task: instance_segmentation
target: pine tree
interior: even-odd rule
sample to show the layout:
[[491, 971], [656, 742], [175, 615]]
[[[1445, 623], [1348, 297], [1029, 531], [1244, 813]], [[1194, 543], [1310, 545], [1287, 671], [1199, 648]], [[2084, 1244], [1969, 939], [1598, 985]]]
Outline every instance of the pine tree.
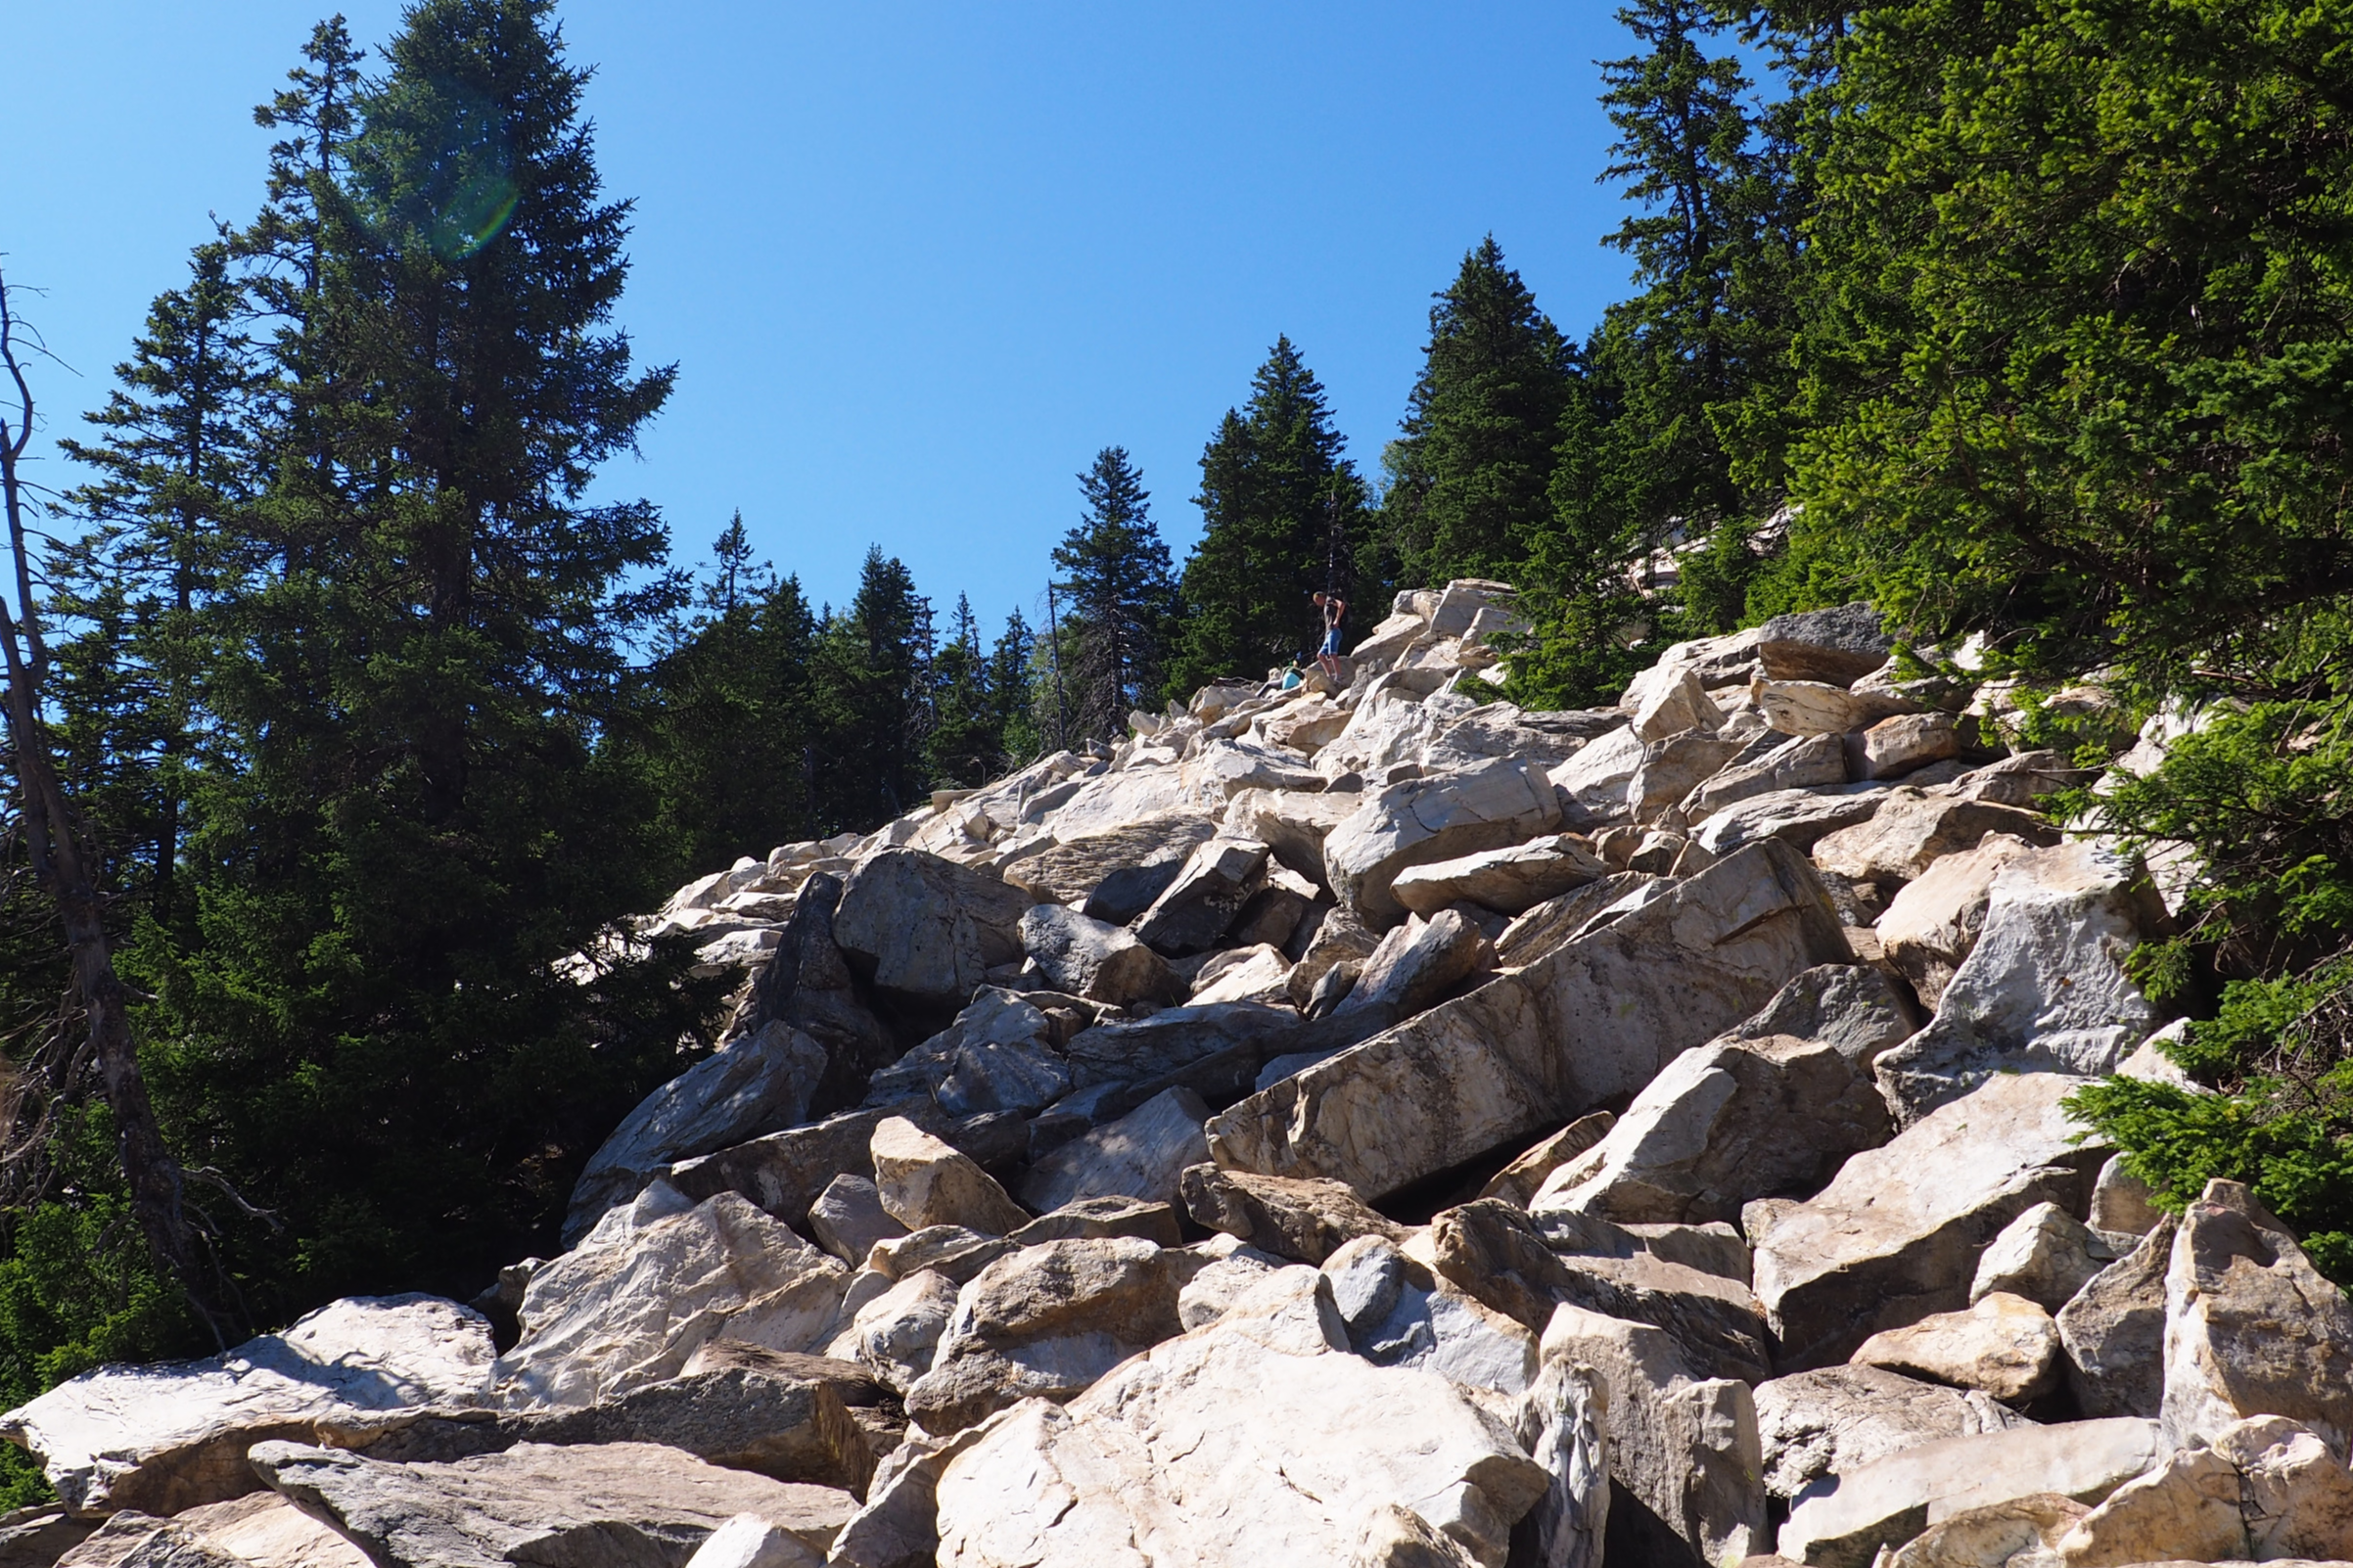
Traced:
[[651, 505], [584, 501], [596, 466], [630, 443], [669, 392], [670, 371], [637, 371], [611, 315], [624, 281], [627, 206], [602, 197], [579, 97], [585, 74], [565, 62], [546, 0], [428, 0], [407, 10], [384, 75], [347, 100], [358, 129], [340, 142], [331, 99], [350, 67], [331, 29], [296, 94], [327, 151], [305, 167], [283, 143], [256, 265], [296, 265], [282, 302], [295, 317], [273, 342], [280, 415], [265, 433], [270, 481], [236, 542], [274, 553], [274, 568], [208, 612], [206, 692], [230, 765], [200, 781], [182, 864], [197, 899], [191, 930], [148, 937], [135, 954], [154, 1004], [158, 1089], [209, 1164], [275, 1212], [285, 1234], [242, 1233], [256, 1313], [275, 1315], [321, 1293], [432, 1280], [457, 1290], [559, 1206], [574, 1164], [646, 1086], [676, 1070], [676, 1044], [699, 1003], [672, 957], [576, 987], [554, 964], [657, 894], [666, 868], [643, 787], [598, 748], [623, 711], [629, 647], [672, 599], [625, 585], [662, 565], [668, 538]]
[[863, 562], [858, 588], [847, 610], [828, 616], [818, 638], [813, 661], [813, 700], [820, 728], [814, 754], [816, 818], [823, 832], [867, 831], [913, 807], [929, 787], [924, 747], [928, 677], [930, 607], [916, 590], [908, 568], [871, 546]]
[[1086, 512], [1053, 551], [1053, 563], [1064, 575], [1054, 585], [1065, 596], [1060, 630], [1072, 738], [1113, 739], [1125, 731], [1127, 714], [1137, 705], [1152, 703], [1161, 686], [1175, 597], [1169, 552], [1149, 515], [1149, 495], [1125, 448], [1102, 448], [1089, 470], [1078, 476]]
[[1560, 424], [1576, 376], [1574, 355], [1490, 235], [1466, 255], [1456, 278], [1430, 312], [1431, 334], [1400, 437], [1383, 456], [1390, 480], [1382, 514], [1383, 544], [1394, 572], [1403, 585], [1428, 585], [1458, 576], [1510, 577], [1551, 517], [1548, 495]]
[[1281, 337], [1255, 375], [1247, 407], [1227, 412], [1201, 458], [1204, 534], [1185, 564], [1180, 593], [1184, 613], [1167, 693], [1179, 699], [1221, 675], [1257, 674], [1312, 646], [1321, 632], [1310, 595], [1320, 590], [1356, 598], [1356, 559], [1368, 534], [1366, 488], [1344, 452], [1345, 440], [1332, 426], [1324, 390], [1286, 336]]
[[926, 745], [926, 759], [932, 777], [943, 787], [970, 787], [985, 783], [1002, 768], [1002, 723], [996, 698], [991, 687], [992, 667], [966, 596], [959, 593], [948, 636], [934, 658], [934, 705], [938, 717]]
[[992, 707], [992, 717], [1006, 769], [1017, 768], [1036, 759], [1043, 750], [1036, 710], [1037, 694], [1032, 671], [1037, 640], [1020, 611], [1010, 612], [1004, 629], [992, 645], [989, 657], [987, 687]]
[[662, 655], [629, 682], [629, 700], [604, 739], [603, 753], [642, 780], [656, 800], [655, 818], [665, 882], [683, 881], [702, 870], [814, 834], [808, 772], [814, 621], [796, 577], [782, 577], [754, 556], [739, 511], [715, 541], [713, 565], [695, 596], [700, 610], [666, 628]]
[[149, 913], [168, 922], [195, 747], [210, 727], [200, 709], [204, 612], [239, 588], [258, 562], [240, 550], [241, 520], [260, 483], [254, 422], [266, 391], [266, 373], [243, 325], [249, 295], [230, 271], [228, 248], [216, 241], [196, 250], [189, 286], [160, 296], [105, 407], [87, 416], [99, 439], [61, 441], [64, 451], [101, 476], [67, 498], [91, 529], [51, 556], [61, 613], [82, 628], [61, 651], [60, 742], [105, 851], [116, 863], [109, 880], [119, 890], [142, 887]]
[[[1644, 549], [1674, 539], [1697, 540], [1724, 524], [1737, 528], [1745, 501], [1720, 430], [1786, 346], [1785, 272], [1776, 264], [1795, 243], [1775, 250], [1776, 204], [1786, 170], [1761, 150], [1746, 101], [1752, 85], [1731, 55], [1710, 56], [1702, 46], [1714, 32], [1714, 9], [1704, 0], [1640, 0], [1618, 15], [1648, 52], [1604, 64], [1604, 107], [1621, 134], [1601, 180], [1626, 180], [1625, 194], [1638, 208], [1605, 242], [1634, 257], [1640, 294], [1610, 307], [1588, 361], [1595, 374], [1616, 384], [1619, 414], [1603, 437], [1611, 486]], [[1729, 537], [1691, 558], [1683, 592], [1689, 631], [1718, 632], [1739, 623], [1754, 559], [1740, 538]]]

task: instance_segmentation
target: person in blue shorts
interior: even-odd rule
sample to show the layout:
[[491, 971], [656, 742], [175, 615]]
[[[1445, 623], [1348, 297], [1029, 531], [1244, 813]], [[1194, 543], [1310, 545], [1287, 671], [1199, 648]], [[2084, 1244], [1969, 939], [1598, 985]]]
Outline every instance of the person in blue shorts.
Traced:
[[1336, 595], [1317, 592], [1311, 596], [1319, 613], [1324, 633], [1316, 654], [1316, 664], [1336, 685], [1341, 680], [1340, 649], [1341, 629], [1347, 607], [1346, 602]]

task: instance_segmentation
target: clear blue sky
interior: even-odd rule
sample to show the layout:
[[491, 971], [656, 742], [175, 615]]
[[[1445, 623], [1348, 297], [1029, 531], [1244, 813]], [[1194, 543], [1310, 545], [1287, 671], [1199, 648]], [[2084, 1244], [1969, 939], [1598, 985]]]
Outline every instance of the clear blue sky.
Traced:
[[[1610, 140], [1592, 61], [1632, 52], [1607, 0], [1495, 4], [1299, 3], [633, 4], [571, 0], [560, 11], [574, 60], [598, 68], [587, 96], [608, 189], [636, 201], [632, 284], [620, 311], [644, 359], [680, 363], [680, 388], [632, 461], [609, 469], [603, 487], [658, 501], [690, 562], [739, 506], [761, 549], [819, 599], [844, 600], [869, 540], [903, 558], [944, 614], [963, 588], [990, 626], [1042, 590], [1050, 545], [1078, 515], [1075, 474], [1106, 443], [1135, 454], [1177, 561], [1200, 531], [1193, 495], [1201, 446], [1278, 333], [1290, 334], [1326, 385], [1359, 465], [1374, 473], [1416, 371], [1430, 296], [1491, 229], [1563, 330], [1580, 337], [1625, 287], [1626, 260], [1597, 243], [1621, 215], [1615, 192], [1594, 184]], [[267, 136], [249, 115], [293, 63], [324, 0], [234, 0], [230, 5], [72, 0], [13, 7], [0, 126], [0, 249], [56, 352], [79, 373], [42, 372], [49, 435], [69, 434], [105, 390], [153, 295], [183, 280], [187, 249], [256, 207]], [[372, 47], [396, 27], [397, 4], [351, 0], [353, 35]]]

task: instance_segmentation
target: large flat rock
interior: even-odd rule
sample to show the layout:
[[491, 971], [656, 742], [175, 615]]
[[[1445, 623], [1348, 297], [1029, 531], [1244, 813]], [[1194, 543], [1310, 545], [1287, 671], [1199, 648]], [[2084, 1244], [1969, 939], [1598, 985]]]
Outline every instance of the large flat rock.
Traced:
[[1558, 826], [1561, 812], [1551, 784], [1541, 768], [1514, 759], [1493, 759], [1453, 772], [1393, 784], [1364, 800], [1356, 813], [1333, 829], [1323, 842], [1324, 867], [1335, 897], [1370, 923], [1386, 926], [1400, 920], [1407, 910], [1392, 892], [1395, 878], [1406, 869], [1520, 843]]
[[583, 1246], [534, 1270], [520, 1310], [523, 1339], [496, 1363], [498, 1401], [518, 1408], [591, 1405], [640, 1386], [675, 1377], [702, 1345], [722, 1335], [785, 1351], [806, 1351], [836, 1315], [848, 1276], [846, 1268], [734, 1193], [722, 1193], [692, 1208], [658, 1220], [609, 1244]]
[[1901, 1546], [1930, 1526], [1964, 1511], [2047, 1493], [2094, 1504], [2150, 1466], [2159, 1456], [2156, 1423], [2132, 1417], [2009, 1429], [1927, 1443], [1819, 1482], [1798, 1499], [1779, 1535], [1779, 1553], [1818, 1568], [1869, 1568], [1880, 1546]]
[[1324, 1276], [1303, 1268], [1279, 1271], [1212, 1324], [1158, 1346], [1113, 1372], [1064, 1408], [1039, 1400], [1022, 1404], [946, 1465], [937, 1484], [938, 1563], [949, 1568], [1185, 1568], [1349, 1562], [1362, 1522], [1391, 1503], [1407, 1508], [1464, 1548], [1473, 1561], [1501, 1568], [1512, 1524], [1546, 1493], [1551, 1477], [1522, 1452], [1516, 1439], [1443, 1377], [1423, 1369], [1375, 1366], [1351, 1355]]
[[243, 1457], [250, 1444], [273, 1438], [314, 1439], [318, 1431], [409, 1407], [479, 1406], [488, 1391], [493, 1354], [487, 1320], [438, 1297], [410, 1296], [343, 1299], [309, 1314], [283, 1333], [250, 1340], [221, 1358], [143, 1366], [107, 1366], [79, 1375], [0, 1418], [0, 1434], [38, 1454], [51, 1484], [69, 1507], [91, 1516], [127, 1508], [161, 1516], [253, 1492], [257, 1485]]
[[807, 1034], [779, 1019], [736, 1040], [647, 1095], [592, 1155], [572, 1194], [563, 1233], [568, 1245], [586, 1233], [613, 1206], [628, 1202], [669, 1165], [745, 1141], [755, 1135], [802, 1121], [830, 1063], [828, 1050]]
[[389, 1463], [335, 1450], [272, 1441], [254, 1449], [252, 1466], [273, 1489], [357, 1542], [377, 1563], [398, 1568], [510, 1568], [521, 1562], [550, 1568], [676, 1568], [715, 1531], [738, 1514], [753, 1513], [821, 1554], [857, 1506], [851, 1494], [831, 1488], [785, 1482], [707, 1463], [677, 1450], [647, 1444], [522, 1445], [503, 1453], [443, 1463]]
[[2160, 1019], [2156, 1008], [2128, 976], [2123, 960], [2160, 920], [2135, 864], [2087, 843], [2070, 842], [2010, 859], [1992, 878], [1983, 929], [1939, 1000], [1936, 1015], [1920, 1033], [1879, 1059], [1878, 1079], [1906, 1123], [2001, 1073], [2054, 1072], [2096, 1077], [2114, 1072]]
[[2079, 1214], [2105, 1151], [2077, 1142], [2087, 1131], [2063, 1110], [2063, 1099], [2086, 1081], [2062, 1074], [1997, 1075], [1965, 1097], [1937, 1109], [1883, 1147], [1853, 1156], [1816, 1198], [1793, 1206], [1757, 1241], [1754, 1285], [1781, 1341], [1781, 1366], [1795, 1371], [1844, 1360], [1871, 1334], [1965, 1307], [1980, 1252], [2019, 1214], [2043, 1201]]
[[1535, 1132], [1559, 1125], [1605, 1099], [1638, 1091], [1671, 1060], [1754, 1013], [1793, 977], [1814, 965], [1853, 961], [1835, 914], [1809, 864], [1786, 845], [1763, 844], [1712, 867], [1642, 909], [1241, 1101], [1207, 1126], [1213, 1157], [1223, 1166], [1274, 1175], [1336, 1177], [1374, 1199]]

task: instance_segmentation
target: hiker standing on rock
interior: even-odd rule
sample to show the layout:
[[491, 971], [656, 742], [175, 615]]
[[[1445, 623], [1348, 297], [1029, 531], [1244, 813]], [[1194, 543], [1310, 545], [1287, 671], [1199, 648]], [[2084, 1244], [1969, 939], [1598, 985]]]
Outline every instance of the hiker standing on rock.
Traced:
[[1340, 648], [1341, 627], [1347, 609], [1346, 602], [1336, 595], [1316, 592], [1311, 596], [1320, 615], [1324, 632], [1315, 657], [1318, 666], [1336, 687], [1341, 681]]

